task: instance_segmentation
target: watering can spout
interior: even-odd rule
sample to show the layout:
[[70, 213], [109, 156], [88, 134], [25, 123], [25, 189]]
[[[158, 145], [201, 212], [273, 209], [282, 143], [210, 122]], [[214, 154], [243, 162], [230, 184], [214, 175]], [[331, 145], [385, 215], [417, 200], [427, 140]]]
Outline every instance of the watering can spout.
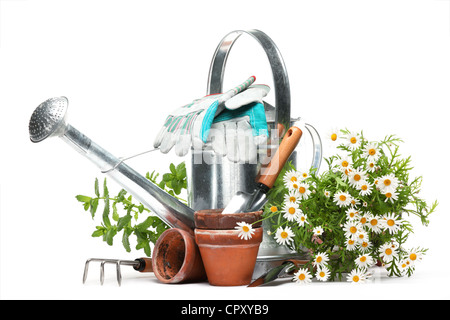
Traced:
[[29, 127], [30, 140], [35, 143], [40, 142], [50, 137], [57, 136], [73, 147], [81, 154], [90, 160], [101, 169], [108, 167], [114, 167], [115, 169], [107, 172], [106, 175], [110, 177], [125, 189], [144, 205], [171, 227], [181, 229], [193, 234], [194, 226], [194, 210], [170, 195], [116, 157], [101, 147], [71, 125], [66, 122], [68, 104], [68, 100], [64, 97], [57, 97], [46, 100], [37, 107], [30, 118]]

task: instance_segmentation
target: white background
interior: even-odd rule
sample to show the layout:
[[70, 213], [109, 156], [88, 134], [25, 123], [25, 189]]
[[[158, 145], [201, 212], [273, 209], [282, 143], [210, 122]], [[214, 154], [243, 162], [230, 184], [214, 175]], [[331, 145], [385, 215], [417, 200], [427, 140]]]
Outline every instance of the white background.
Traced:
[[[450, 102], [450, 9], [448, 0], [306, 1], [138, 1], [0, 0], [0, 299], [350, 299], [381, 298], [432, 299], [449, 298], [448, 245], [449, 215], [448, 147], [449, 127], [447, 112]], [[76, 194], [92, 195], [94, 178], [104, 179], [97, 168], [56, 137], [35, 145], [29, 141], [28, 122], [35, 107], [47, 98], [63, 95], [70, 100], [70, 123], [113, 154], [123, 156], [151, 148], [153, 140], [168, 111], [205, 94], [209, 65], [215, 49], [222, 37], [234, 29], [261, 29], [274, 40], [283, 55], [291, 83], [292, 115], [306, 117], [324, 136], [332, 126], [363, 131], [367, 139], [376, 140], [395, 133], [405, 141], [400, 150], [413, 158], [413, 176], [423, 175], [424, 179], [421, 196], [430, 203], [436, 199], [441, 202], [428, 227], [422, 226], [418, 218], [410, 217], [416, 229], [410, 240], [411, 245], [429, 248], [428, 253], [411, 278], [394, 279], [382, 277], [368, 284], [356, 287], [346, 283], [314, 283], [306, 288], [285, 281], [272, 286], [249, 289], [242, 287], [212, 287], [207, 284], [161, 285], [152, 274], [141, 274], [123, 266], [123, 287], [116, 286], [114, 267], [107, 268], [104, 287], [99, 284], [99, 265], [91, 265], [87, 284], [82, 284], [83, 263], [90, 257], [134, 259], [143, 255], [142, 250], [126, 253], [118, 238], [112, 247], [90, 236], [97, 224], [75, 199]], [[225, 78], [225, 88], [254, 74], [259, 83], [273, 84], [269, 66], [262, 50], [253, 39], [242, 35], [231, 52]], [[181, 162], [173, 153], [164, 156], [156, 153], [129, 162], [141, 171], [166, 170], [170, 162]], [[111, 181], [111, 194], [121, 189]], [[274, 96], [272, 91], [266, 101], [273, 103]]]

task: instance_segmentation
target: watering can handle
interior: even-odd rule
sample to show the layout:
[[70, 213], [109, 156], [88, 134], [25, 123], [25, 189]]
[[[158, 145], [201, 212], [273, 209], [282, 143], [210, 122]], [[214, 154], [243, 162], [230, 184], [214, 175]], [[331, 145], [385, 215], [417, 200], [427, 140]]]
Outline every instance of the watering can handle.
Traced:
[[[291, 101], [289, 80], [283, 59], [279, 50], [273, 41], [266, 34], [259, 30], [251, 29], [253, 30], [240, 30], [232, 31], [223, 38], [216, 49], [210, 67], [208, 78], [207, 95], [223, 92], [223, 84], [224, 72], [229, 52], [237, 39], [244, 33], [249, 35], [256, 39], [263, 48], [268, 58], [271, 67], [275, 91], [275, 128], [289, 128], [292, 126], [291, 119]], [[311, 135], [313, 142], [313, 157], [311, 167], [319, 169], [322, 157], [322, 146], [320, 136], [314, 127], [305, 123], [305, 127]]]

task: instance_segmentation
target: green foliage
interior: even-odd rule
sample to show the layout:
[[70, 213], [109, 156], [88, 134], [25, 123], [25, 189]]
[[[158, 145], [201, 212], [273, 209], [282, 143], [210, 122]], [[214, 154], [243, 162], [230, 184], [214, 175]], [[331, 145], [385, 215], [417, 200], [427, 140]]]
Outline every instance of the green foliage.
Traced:
[[[376, 263], [384, 265], [391, 276], [412, 275], [416, 264], [409, 257], [414, 254], [416, 258], [421, 258], [428, 249], [416, 248], [407, 250], [403, 246], [414, 230], [407, 218], [412, 215], [419, 217], [422, 224], [428, 226], [430, 214], [435, 212], [437, 201], [429, 205], [419, 197], [422, 177], [411, 178], [411, 157], [403, 158], [399, 153], [400, 139], [391, 135], [378, 142], [371, 142], [365, 139], [362, 132], [357, 134], [358, 143], [354, 145], [336, 142], [338, 152], [325, 160], [329, 167], [322, 174], [312, 171], [308, 172], [307, 177], [303, 179], [299, 173], [290, 163], [285, 172], [295, 172], [307, 190], [304, 196], [298, 196], [295, 202], [298, 207], [295, 220], [286, 213], [289, 201], [284, 197], [292, 191], [292, 184], [286, 181], [286, 174], [281, 174], [269, 195], [269, 200], [264, 210], [264, 219], [270, 219], [273, 235], [281, 228], [289, 227], [294, 235], [287, 245], [292, 249], [304, 253], [310, 253], [311, 260], [307, 267], [313, 273], [317, 271], [318, 266], [313, 259], [320, 253], [325, 253], [330, 258], [326, 266], [330, 271], [330, 279], [341, 279], [342, 274], [361, 267], [354, 261], [366, 253]], [[355, 245], [350, 246], [349, 241], [354, 235], [344, 229], [353, 221], [359, 232], [367, 236], [365, 243], [354, 238]], [[388, 176], [396, 183], [395, 188], [381, 185], [380, 180]], [[381, 252], [386, 244], [391, 245], [395, 254], [388, 258]], [[336, 198], [344, 192], [351, 201], [342, 206]], [[387, 223], [389, 215], [395, 217], [395, 229], [388, 229]], [[380, 223], [381, 229], [377, 230], [369, 224], [373, 218]], [[364, 182], [360, 181], [355, 182], [355, 172], [359, 172], [364, 178]], [[347, 138], [353, 133], [347, 130], [341, 130], [342, 137]], [[297, 219], [300, 214], [306, 216], [306, 222], [300, 223]], [[373, 146], [377, 156], [371, 156], [368, 152]], [[366, 183], [370, 188], [370, 192], [360, 189]], [[347, 169], [339, 165], [344, 160], [348, 161]], [[321, 227], [324, 232], [315, 233], [316, 227]], [[357, 214], [350, 218], [351, 210]]]
[[[94, 219], [99, 208], [99, 204], [103, 203], [102, 221], [100, 225], [96, 226], [96, 230], [92, 233], [92, 237], [98, 237], [103, 239], [108, 245], [112, 246], [114, 238], [118, 233], [122, 232], [121, 242], [127, 252], [131, 252], [130, 236], [134, 235], [136, 239], [136, 250], [143, 249], [146, 256], [151, 256], [151, 243], [154, 245], [159, 237], [168, 227], [160, 218], [152, 214], [150, 210], [140, 203], [136, 203], [133, 198], [125, 189], [121, 189], [115, 196], [111, 196], [107, 184], [107, 178], [104, 179], [101, 193], [98, 178], [96, 178], [94, 185], [94, 195], [91, 197], [83, 195], [77, 195], [76, 200], [82, 203], [84, 210], [90, 212], [92, 219]], [[169, 165], [170, 172], [163, 175], [163, 177], [158, 183], [157, 181], [159, 174], [154, 171], [151, 173], [147, 172], [146, 178], [170, 194], [185, 202], [177, 196], [187, 187], [185, 162], [183, 162], [176, 166], [172, 164]]]

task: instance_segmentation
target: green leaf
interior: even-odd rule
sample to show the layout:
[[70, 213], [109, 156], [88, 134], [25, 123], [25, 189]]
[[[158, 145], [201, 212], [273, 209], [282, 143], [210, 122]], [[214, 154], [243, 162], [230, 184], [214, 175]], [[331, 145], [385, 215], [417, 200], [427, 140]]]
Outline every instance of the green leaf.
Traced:
[[117, 234], [117, 230], [115, 226], [111, 226], [113, 227], [108, 228], [105, 235], [105, 241], [106, 241], [108, 245], [112, 246], [113, 244], [113, 237]]
[[172, 163], [171, 163], [169, 167], [171, 172], [172, 172], [172, 174], [176, 176], [177, 173], [175, 165]]
[[112, 206], [113, 210], [113, 214], [112, 216], [113, 220], [117, 222], [119, 219], [119, 215], [117, 209], [117, 205], [116, 207], [117, 202], [113, 202]]
[[108, 198], [109, 198], [109, 191], [107, 185], [107, 180], [105, 177], [103, 187], [103, 197]]
[[122, 239], [122, 243], [124, 247], [127, 252], [131, 252], [130, 242], [129, 241], [129, 237], [131, 233], [128, 229], [129, 228], [125, 228], [123, 234]]
[[97, 197], [100, 197], [99, 188], [98, 178], [96, 178], [95, 181], [94, 190], [95, 188], [95, 193]]
[[117, 230], [120, 231], [126, 226], [127, 226], [130, 221], [131, 221], [132, 217], [130, 214], [125, 215], [125, 216], [118, 219]]
[[84, 203], [89, 202], [91, 201], [91, 197], [86, 196], [82, 195], [77, 195], [76, 198], [79, 202], [83, 202]]
[[93, 198], [95, 199], [91, 199], [90, 204], [90, 210], [92, 218], [94, 218], [98, 205], [98, 198]]
[[105, 231], [104, 229], [97, 229], [97, 230], [93, 232], [91, 236], [94, 237], [100, 237], [104, 235]]
[[176, 167], [176, 176], [178, 180], [184, 180], [182, 179], [186, 178], [186, 170], [185, 163], [183, 162]]
[[136, 226], [137, 230], [141, 231], [139, 232], [143, 232], [147, 231], [150, 226], [152, 226], [153, 222], [153, 217], [149, 216], [145, 221], [141, 223]]
[[103, 217], [103, 221], [106, 227], [110, 227], [111, 225], [111, 223], [109, 217], [110, 208], [109, 203], [109, 197], [105, 198], [105, 202], [103, 214], [102, 219]]

